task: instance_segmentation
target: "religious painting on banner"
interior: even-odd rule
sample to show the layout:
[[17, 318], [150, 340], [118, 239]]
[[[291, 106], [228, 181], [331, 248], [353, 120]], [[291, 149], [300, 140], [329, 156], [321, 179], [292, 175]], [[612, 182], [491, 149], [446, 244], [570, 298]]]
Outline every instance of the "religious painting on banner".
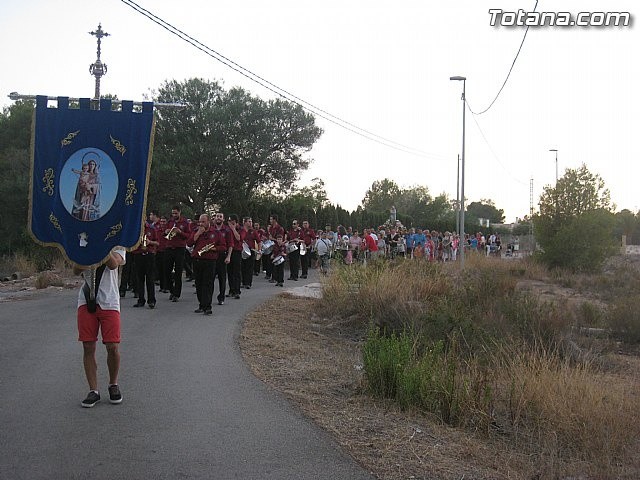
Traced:
[[59, 247], [70, 261], [82, 266], [95, 266], [105, 261], [113, 247], [120, 246], [130, 249], [134, 248], [140, 240], [143, 229], [152, 152], [154, 125], [153, 102], [143, 103], [141, 112], [133, 112], [133, 102], [123, 101], [121, 111], [113, 111], [111, 100], [101, 99], [99, 109], [91, 109], [91, 99], [80, 99], [79, 108], [69, 108], [69, 97], [58, 97], [58, 108], [49, 108], [47, 97], [37, 96], [34, 116], [30, 195], [29, 228], [35, 240], [43, 245]]

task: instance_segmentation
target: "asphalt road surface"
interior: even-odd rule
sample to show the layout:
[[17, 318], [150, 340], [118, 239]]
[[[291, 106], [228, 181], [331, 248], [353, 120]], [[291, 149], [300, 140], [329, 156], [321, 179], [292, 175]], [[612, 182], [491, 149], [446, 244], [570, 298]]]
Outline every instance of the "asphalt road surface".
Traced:
[[[253, 377], [243, 362], [236, 341], [245, 314], [281, 290], [260, 277], [254, 277], [254, 288], [243, 291], [241, 300], [228, 299], [222, 307], [214, 304], [212, 317], [193, 313], [198, 303], [191, 283], [184, 283], [182, 298], [176, 303], [168, 301], [168, 294], [159, 294], [156, 310], [131, 308], [135, 302], [130, 293], [122, 301], [122, 331], [120, 383], [124, 400], [119, 406], [108, 403], [106, 355], [101, 343], [98, 350], [99, 379], [102, 401], [90, 410], [79, 406], [88, 390], [82, 367], [82, 348], [76, 337], [76, 290], [41, 293], [16, 301], [0, 303], [0, 479], [359, 479], [372, 478], [350, 457], [341, 451], [334, 440], [291, 407], [284, 398]], [[304, 284], [285, 281], [285, 288]], [[280, 317], [287, 312], [272, 312]]]

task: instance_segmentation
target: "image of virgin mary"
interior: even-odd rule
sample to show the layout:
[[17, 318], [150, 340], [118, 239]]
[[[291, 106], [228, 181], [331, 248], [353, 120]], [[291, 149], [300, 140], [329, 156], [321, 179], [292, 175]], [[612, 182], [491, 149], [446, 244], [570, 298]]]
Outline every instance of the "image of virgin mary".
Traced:
[[99, 171], [98, 156], [93, 152], [87, 152], [82, 159], [81, 170], [71, 170], [79, 176], [74, 197], [72, 215], [76, 218], [83, 221], [92, 221], [100, 218], [100, 195], [101, 185]]

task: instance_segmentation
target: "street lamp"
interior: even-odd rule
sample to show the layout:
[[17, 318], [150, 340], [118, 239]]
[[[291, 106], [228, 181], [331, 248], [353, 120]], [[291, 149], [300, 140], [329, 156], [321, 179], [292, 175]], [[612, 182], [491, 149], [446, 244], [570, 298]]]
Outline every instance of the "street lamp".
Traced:
[[449, 77], [451, 81], [462, 81], [463, 83], [462, 103], [463, 107], [462, 117], [463, 121], [462, 132], [462, 147], [461, 170], [461, 174], [460, 197], [461, 201], [460, 212], [460, 243], [462, 246], [460, 253], [461, 268], [464, 268], [465, 252], [465, 203], [464, 194], [465, 176], [464, 178], [465, 170], [465, 125], [466, 99], [465, 95], [466, 87], [466, 77], [458, 76]]
[[550, 152], [555, 152], [555, 156], [556, 174], [556, 185], [557, 187], [558, 177], [558, 150], [556, 149], [549, 149]]

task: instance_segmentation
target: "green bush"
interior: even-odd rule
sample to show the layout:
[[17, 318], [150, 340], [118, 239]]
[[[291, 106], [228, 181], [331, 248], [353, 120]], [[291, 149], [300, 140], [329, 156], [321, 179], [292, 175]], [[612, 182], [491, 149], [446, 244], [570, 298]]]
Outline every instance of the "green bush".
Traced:
[[489, 369], [481, 366], [478, 361], [467, 362], [461, 349], [458, 335], [452, 335], [447, 342], [440, 340], [432, 342], [414, 333], [405, 332], [398, 335], [394, 333], [388, 336], [381, 334], [379, 328], [370, 329], [363, 351], [364, 367], [369, 392], [378, 397], [394, 399], [401, 407], [413, 407], [433, 415], [445, 423], [458, 426], [471, 424], [484, 430], [488, 427], [492, 400], [492, 390], [489, 385]]
[[568, 219], [559, 225], [555, 224], [552, 219], [538, 220], [537, 238], [542, 248], [541, 259], [550, 267], [561, 267], [576, 271], [591, 272], [599, 270], [605, 260], [616, 252], [616, 241], [612, 233], [615, 222], [615, 216], [610, 212], [603, 210], [592, 210]]
[[414, 345], [411, 336], [405, 333], [398, 335], [394, 333], [389, 336], [381, 335], [379, 328], [370, 329], [363, 351], [363, 359], [364, 369], [368, 382], [368, 387], [371, 393], [377, 396], [385, 398], [396, 398], [406, 368], [412, 360]]
[[636, 295], [621, 298], [615, 302], [608, 315], [608, 323], [614, 338], [629, 344], [636, 344], [640, 343], [640, 298]]

